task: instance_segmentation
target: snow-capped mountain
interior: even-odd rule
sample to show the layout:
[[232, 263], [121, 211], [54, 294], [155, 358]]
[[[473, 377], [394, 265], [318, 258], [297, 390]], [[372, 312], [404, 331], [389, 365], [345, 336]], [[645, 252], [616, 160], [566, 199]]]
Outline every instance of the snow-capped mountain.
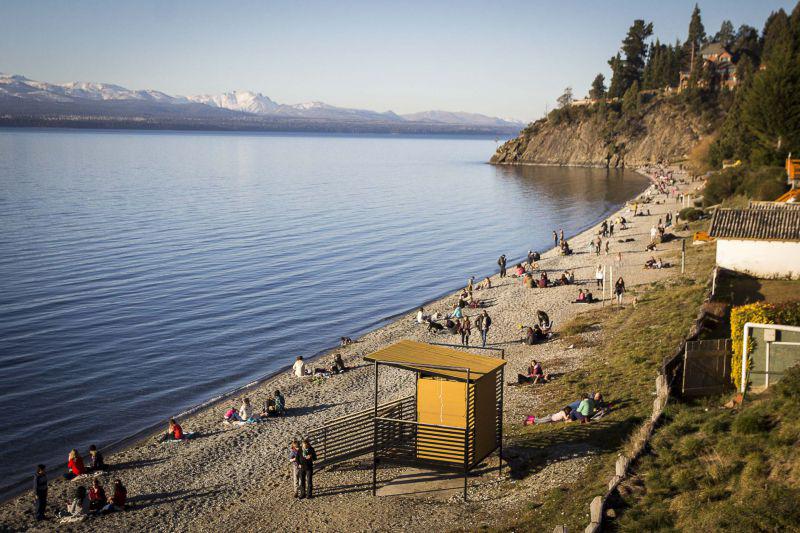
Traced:
[[0, 111], [5, 118], [17, 116], [89, 116], [127, 120], [135, 117], [148, 120], [167, 117], [174, 121], [189, 117], [194, 120], [221, 118], [227, 121], [238, 121], [259, 126], [267, 124], [266, 119], [274, 119], [268, 124], [299, 124], [298, 120], [305, 121], [302, 126], [317, 124], [325, 131], [345, 128], [357, 130], [359, 124], [369, 125], [382, 124], [391, 129], [391, 125], [414, 124], [399, 131], [409, 131], [424, 125], [434, 126], [431, 131], [449, 131], [444, 126], [458, 126], [457, 131], [517, 131], [521, 123], [473, 113], [434, 111], [400, 115], [390, 111], [382, 112], [360, 109], [339, 107], [317, 101], [290, 105], [279, 103], [260, 93], [251, 91], [236, 91], [213, 95], [173, 96], [157, 90], [132, 90], [115, 84], [86, 82], [75, 82], [56, 84], [28, 79], [23, 76], [0, 73]]
[[273, 113], [282, 106], [262, 94], [249, 91], [235, 91], [228, 93], [224, 93], [217, 95], [199, 95], [186, 97], [188, 100], [194, 102], [220, 108], [257, 114], [268, 114]]

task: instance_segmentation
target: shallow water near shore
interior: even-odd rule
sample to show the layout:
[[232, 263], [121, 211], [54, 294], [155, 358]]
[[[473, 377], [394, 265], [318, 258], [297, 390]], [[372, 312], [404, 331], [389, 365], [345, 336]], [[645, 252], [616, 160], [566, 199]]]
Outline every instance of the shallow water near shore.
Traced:
[[491, 273], [501, 252], [516, 260], [528, 250], [552, 247], [551, 230], [561, 228], [571, 235], [601, 219], [648, 184], [634, 172], [587, 168], [493, 167], [484, 163], [497, 147], [494, 139], [433, 137], [0, 130], [0, 391], [0, 446], [4, 451], [0, 477], [17, 480], [39, 462], [62, 464], [69, 449], [106, 444], [289, 363], [297, 355], [310, 355], [335, 344], [341, 335], [354, 337], [391, 316], [463, 284], [468, 276]]

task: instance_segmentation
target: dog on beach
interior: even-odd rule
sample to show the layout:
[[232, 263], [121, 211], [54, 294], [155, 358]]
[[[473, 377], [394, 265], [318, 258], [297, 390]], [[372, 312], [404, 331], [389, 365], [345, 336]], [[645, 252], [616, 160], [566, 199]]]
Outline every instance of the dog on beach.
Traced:
[[428, 318], [427, 323], [428, 321], [428, 326], [427, 331], [431, 332], [438, 333], [444, 330], [444, 326]]

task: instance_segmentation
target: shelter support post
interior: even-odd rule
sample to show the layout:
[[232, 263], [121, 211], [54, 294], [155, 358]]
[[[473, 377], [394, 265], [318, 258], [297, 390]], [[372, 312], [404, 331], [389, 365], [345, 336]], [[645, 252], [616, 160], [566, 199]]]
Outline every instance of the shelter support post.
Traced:
[[465, 407], [464, 442], [464, 480], [463, 495], [464, 501], [467, 501], [468, 482], [469, 462], [469, 438], [470, 434], [469, 429], [470, 416], [471, 412], [470, 405], [470, 370], [467, 369], [465, 389]]
[[373, 461], [372, 484], [372, 490], [373, 496], [376, 496], [377, 473], [378, 433], [378, 422], [377, 418], [378, 412], [378, 362], [374, 361], [374, 402], [373, 425]]
[[498, 474], [502, 478], [503, 443], [503, 411], [504, 407], [503, 403], [504, 397], [504, 367], [500, 367], [500, 380], [499, 403], [499, 433], [498, 437], [499, 443], [498, 460], [499, 458]]

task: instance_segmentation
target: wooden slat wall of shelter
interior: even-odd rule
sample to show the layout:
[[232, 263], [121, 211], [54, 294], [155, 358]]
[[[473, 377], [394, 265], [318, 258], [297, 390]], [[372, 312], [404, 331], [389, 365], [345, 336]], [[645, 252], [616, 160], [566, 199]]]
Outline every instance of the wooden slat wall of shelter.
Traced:
[[484, 376], [474, 384], [474, 391], [471, 396], [474, 400], [474, 423], [475, 433], [473, 449], [474, 456], [469, 459], [471, 464], [481, 459], [494, 450], [497, 445], [497, 426], [496, 422], [497, 412], [496, 385], [496, 371]]
[[682, 389], [682, 395], [692, 397], [716, 394], [720, 394], [731, 388], [730, 374], [731, 344], [730, 339], [687, 341], [685, 349]]

